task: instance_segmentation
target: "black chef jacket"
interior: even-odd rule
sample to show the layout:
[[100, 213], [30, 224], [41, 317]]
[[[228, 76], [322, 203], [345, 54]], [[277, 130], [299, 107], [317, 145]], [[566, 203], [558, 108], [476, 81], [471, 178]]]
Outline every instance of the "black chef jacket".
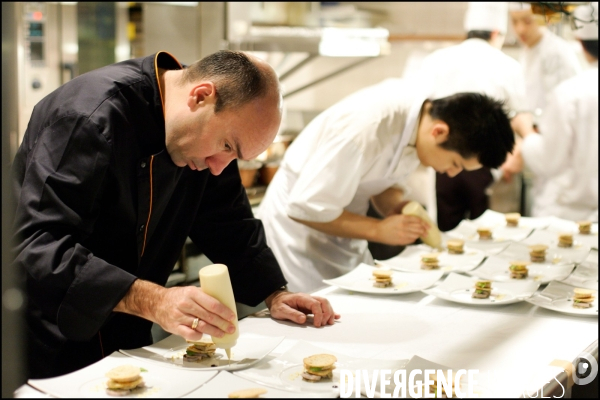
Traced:
[[156, 68], [181, 69], [180, 63], [168, 53], [160, 52], [152, 56], [121, 62], [86, 73], [59, 87], [35, 106], [22, 143], [13, 162], [17, 206], [15, 214], [16, 266], [26, 271], [29, 378], [40, 378], [61, 375], [84, 367], [119, 349], [138, 348], [152, 343], [151, 321], [112, 311], [137, 277], [165, 286], [188, 236], [212, 262], [227, 264], [237, 302], [255, 306], [286, 283], [278, 264], [266, 242], [262, 224], [254, 217], [234, 161], [218, 176], [211, 175], [208, 169], [197, 171], [174, 165], [165, 147], [165, 123]]

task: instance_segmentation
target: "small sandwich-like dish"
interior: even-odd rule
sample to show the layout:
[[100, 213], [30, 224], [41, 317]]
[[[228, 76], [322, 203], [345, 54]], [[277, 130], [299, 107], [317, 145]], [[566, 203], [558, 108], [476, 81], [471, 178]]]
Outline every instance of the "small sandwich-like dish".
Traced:
[[491, 240], [492, 238], [492, 232], [490, 228], [486, 227], [480, 227], [476, 229], [479, 236], [479, 240]]
[[456, 375], [455, 373], [449, 374], [447, 370], [444, 374], [446, 382], [451, 381], [451, 393], [446, 393], [445, 387], [442, 384], [442, 392], [440, 393], [437, 392], [438, 386], [438, 377], [435, 369], [434, 372], [430, 373], [429, 377], [433, 382], [429, 388], [429, 393], [435, 395], [432, 397], [439, 398], [453, 398], [457, 397], [455, 386], [455, 380]]
[[509, 268], [510, 276], [513, 279], [523, 279], [527, 278], [528, 274], [528, 269], [527, 267], [530, 263], [526, 261], [511, 261]]
[[558, 246], [564, 248], [572, 247], [573, 243], [573, 235], [570, 233], [560, 233], [558, 239]]
[[591, 290], [580, 288], [575, 288], [573, 298], [573, 307], [575, 308], [584, 309], [591, 308], [593, 303], [594, 299], [593, 291]]
[[192, 345], [187, 347], [186, 352], [183, 356], [184, 360], [192, 362], [196, 362], [213, 357], [216, 349], [216, 345], [211, 341], [213, 340], [209, 338], [203, 337], [198, 341], [186, 341]]
[[492, 289], [491, 285], [491, 281], [487, 280], [477, 280], [474, 285], [475, 289], [472, 294], [472, 298], [482, 299], [486, 299], [490, 297]]
[[516, 227], [518, 226], [521, 215], [520, 213], [506, 213], [505, 215], [506, 225], [509, 227]]
[[580, 235], [581, 234], [591, 234], [591, 222], [589, 221], [578, 221], [577, 223], [578, 225]]
[[334, 363], [337, 362], [337, 358], [333, 355], [329, 354], [317, 354], [303, 359], [304, 366], [304, 370], [302, 374], [302, 379], [311, 382], [317, 382], [323, 379], [331, 379], [333, 376], [333, 371], [335, 368]]
[[391, 286], [392, 286], [392, 276], [393, 272], [390, 270], [381, 269], [377, 269], [373, 271], [373, 275], [375, 279], [373, 286], [379, 288], [385, 288]]
[[260, 395], [267, 393], [267, 390], [263, 388], [247, 388], [249, 389], [244, 389], [235, 391], [228, 394], [228, 398], [259, 398]]
[[439, 269], [438, 253], [428, 253], [421, 256], [421, 269], [428, 270]]
[[138, 367], [131, 365], [122, 365], [112, 369], [105, 374], [109, 379], [106, 383], [107, 388], [106, 393], [111, 396], [125, 396], [130, 394], [133, 389], [140, 388], [145, 386], [143, 379], [140, 375], [141, 369]]
[[535, 244], [537, 245], [533, 245], [529, 246], [530, 256], [532, 262], [536, 262], [539, 263], [544, 262], [546, 258], [546, 252], [548, 248], [548, 246], [543, 244]]
[[464, 241], [459, 239], [453, 239], [447, 241], [447, 245], [448, 253], [451, 254], [460, 254], [464, 253]]

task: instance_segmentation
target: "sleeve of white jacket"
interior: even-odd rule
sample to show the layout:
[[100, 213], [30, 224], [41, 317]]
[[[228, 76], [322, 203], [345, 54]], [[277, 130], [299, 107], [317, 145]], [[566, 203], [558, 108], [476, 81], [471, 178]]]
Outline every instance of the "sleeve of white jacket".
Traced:
[[540, 134], [530, 134], [523, 140], [522, 149], [523, 158], [525, 163], [535, 175], [550, 177], [556, 175], [568, 162], [572, 146], [572, 139], [574, 134], [572, 121], [570, 121], [570, 116], [575, 114], [572, 104], [565, 100], [567, 94], [561, 92], [560, 87], [552, 91], [549, 97], [547, 106], [540, 122]]
[[339, 134], [329, 140], [324, 141], [309, 159], [299, 175], [290, 195], [286, 211], [289, 217], [314, 222], [329, 222], [334, 220], [342, 214], [344, 208], [351, 202], [355, 195], [364, 169], [364, 156], [357, 145], [342, 134]]

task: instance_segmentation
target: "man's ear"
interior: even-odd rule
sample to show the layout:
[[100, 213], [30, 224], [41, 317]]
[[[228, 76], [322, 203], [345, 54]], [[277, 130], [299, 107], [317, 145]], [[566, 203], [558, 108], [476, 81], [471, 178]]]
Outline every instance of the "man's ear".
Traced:
[[447, 139], [449, 134], [449, 127], [445, 122], [438, 120], [436, 121], [435, 121], [432, 127], [431, 133], [434, 139], [436, 144], [444, 143]]
[[190, 109], [195, 110], [200, 107], [210, 104], [214, 103], [216, 90], [214, 84], [211, 82], [203, 82], [196, 85], [190, 90], [187, 104]]

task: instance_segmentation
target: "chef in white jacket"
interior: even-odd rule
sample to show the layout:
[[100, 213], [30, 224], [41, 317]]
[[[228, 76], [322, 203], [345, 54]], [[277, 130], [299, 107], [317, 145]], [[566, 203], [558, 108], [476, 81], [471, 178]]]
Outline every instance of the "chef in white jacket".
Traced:
[[[520, 134], [533, 130], [531, 113], [525, 112], [525, 83], [522, 68], [518, 61], [501, 51], [508, 26], [508, 2], [469, 2], [464, 21], [464, 28], [468, 38], [459, 44], [435, 51], [424, 59], [417, 78], [432, 85], [434, 98], [443, 97], [460, 92], [477, 92], [486, 94], [505, 103], [506, 109], [510, 111], [512, 128]], [[497, 181], [501, 175], [501, 170], [485, 168], [474, 171], [463, 171], [455, 178], [450, 178], [444, 174], [439, 174], [429, 167], [426, 181], [430, 186], [427, 191], [427, 210], [442, 231], [453, 229], [462, 219], [479, 217], [489, 206], [489, 199], [486, 190], [494, 181], [493, 173]], [[423, 180], [410, 179], [422, 187]]]
[[[530, 3], [516, 2], [509, 2], [509, 15], [512, 27], [519, 41], [523, 46], [520, 53], [519, 60], [523, 68], [526, 86], [526, 108], [534, 113], [535, 125], [539, 125], [539, 120], [545, 111], [548, 96], [551, 90], [563, 81], [572, 77], [582, 71], [582, 66], [577, 56], [575, 48], [566, 41], [546, 28], [544, 16], [533, 14]], [[545, 185], [546, 181], [542, 176], [536, 175], [532, 177], [531, 195], [534, 202], [540, 204], [551, 197], [550, 188]], [[505, 175], [523, 172], [523, 160], [521, 154], [521, 141], [517, 140], [514, 153], [503, 167]]]
[[[553, 216], [573, 220], [598, 220], [598, 2], [577, 7], [574, 15], [580, 20], [576, 22], [581, 28], [574, 31], [575, 36], [581, 41], [585, 56], [590, 65], [587, 70], [559, 84], [549, 95], [544, 113], [540, 121], [540, 134], [525, 135], [522, 146], [522, 155], [526, 164], [536, 176], [546, 178], [546, 201], [533, 203], [532, 216]], [[593, 11], [595, 22], [585, 23], [581, 21], [589, 21]]]
[[[420, 162], [453, 176], [463, 169], [477, 169], [483, 165], [499, 166], [514, 143], [510, 122], [500, 104], [487, 97], [476, 94], [466, 94], [430, 102], [421, 87], [400, 79], [390, 79], [363, 89], [343, 99], [323, 112], [310, 122], [291, 144], [260, 205], [258, 216], [264, 224], [267, 240], [282, 268], [291, 291], [312, 291], [322, 286], [322, 280], [335, 278], [348, 272], [363, 262], [372, 264], [373, 260], [368, 248], [368, 241], [394, 245], [410, 244], [426, 233], [428, 226], [420, 218], [400, 214], [404, 199], [402, 183]], [[366, 217], [370, 200], [386, 219]], [[442, 146], [454, 146], [455, 139], [463, 146], [460, 150], [448, 150]]]

